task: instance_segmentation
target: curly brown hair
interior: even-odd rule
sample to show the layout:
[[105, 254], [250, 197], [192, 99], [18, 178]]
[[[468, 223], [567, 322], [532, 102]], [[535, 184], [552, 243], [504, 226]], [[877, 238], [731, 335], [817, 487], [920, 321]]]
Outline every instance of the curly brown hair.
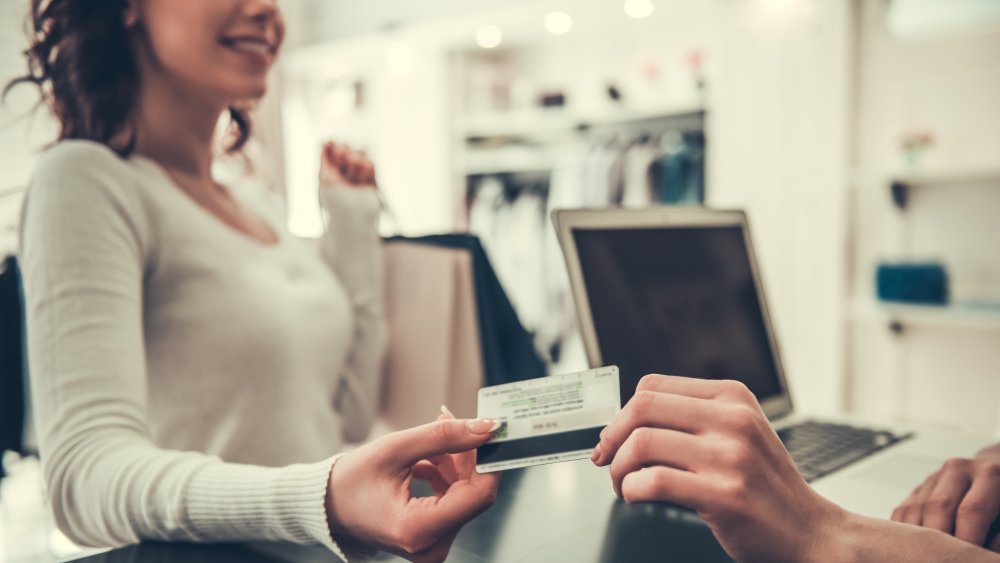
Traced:
[[[130, 154], [135, 147], [135, 131], [130, 122], [135, 108], [139, 77], [125, 22], [126, 0], [32, 0], [28, 24], [30, 45], [24, 52], [28, 67], [28, 73], [10, 81], [3, 90], [3, 97], [18, 84], [28, 83], [38, 86], [42, 101], [49, 106], [60, 124], [58, 139], [84, 139], [103, 143], [123, 156]], [[251, 128], [249, 113], [246, 108], [228, 107], [233, 127], [232, 138], [227, 147], [227, 152], [238, 152], [249, 139]], [[124, 131], [130, 131], [127, 143], [116, 146], [112, 140]]]

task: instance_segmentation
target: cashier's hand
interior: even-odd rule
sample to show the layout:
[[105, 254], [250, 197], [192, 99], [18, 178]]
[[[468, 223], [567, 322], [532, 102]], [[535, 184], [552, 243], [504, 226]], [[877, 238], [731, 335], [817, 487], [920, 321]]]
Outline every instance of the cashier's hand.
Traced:
[[322, 148], [319, 181], [321, 188], [340, 187], [365, 188], [375, 187], [376, 183], [374, 166], [364, 153], [354, 151], [347, 147], [329, 141]]
[[593, 459], [598, 466], [609, 465], [615, 492], [629, 502], [666, 501], [692, 508], [707, 523], [728, 554], [737, 561], [809, 561], [824, 549], [824, 536], [846, 512], [817, 494], [806, 484], [760, 408], [753, 394], [742, 383], [650, 375], [641, 380], [635, 395], [602, 434]]
[[[893, 520], [939, 530], [979, 546], [984, 546], [989, 528], [1000, 516], [1000, 443], [981, 451], [976, 457], [969, 459], [958, 458], [949, 460], [912, 493], [892, 514]], [[1000, 552], [1000, 535], [986, 548]]]
[[[330, 476], [326, 507], [328, 520], [334, 536], [391, 552], [416, 562], [439, 562], [445, 559], [456, 536], [464, 524], [491, 506], [495, 502], [499, 473], [480, 474], [475, 471], [475, 449], [489, 440], [497, 421], [487, 419], [457, 420], [446, 411], [434, 423], [387, 435], [341, 457], [335, 464]], [[413, 497], [410, 492], [411, 479], [426, 480], [437, 494], [429, 497]]]

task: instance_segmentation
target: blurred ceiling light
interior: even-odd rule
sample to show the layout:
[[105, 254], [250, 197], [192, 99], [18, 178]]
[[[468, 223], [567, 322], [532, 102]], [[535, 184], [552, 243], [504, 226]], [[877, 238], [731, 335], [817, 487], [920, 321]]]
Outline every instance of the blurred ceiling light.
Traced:
[[548, 32], [554, 35], [562, 35], [567, 33], [573, 28], [573, 19], [568, 13], [560, 11], [554, 11], [547, 14], [545, 18], [545, 27]]
[[476, 41], [479, 46], [485, 49], [492, 49], [497, 47], [502, 43], [503, 35], [501, 28], [495, 25], [483, 25], [476, 31]]
[[642, 19], [650, 16], [653, 12], [655, 8], [652, 0], [625, 0], [624, 5], [624, 12], [630, 17], [636, 19]]
[[416, 68], [416, 50], [410, 45], [400, 41], [394, 41], [387, 46], [386, 51], [386, 62], [390, 72], [398, 76], [404, 76], [409, 74]]

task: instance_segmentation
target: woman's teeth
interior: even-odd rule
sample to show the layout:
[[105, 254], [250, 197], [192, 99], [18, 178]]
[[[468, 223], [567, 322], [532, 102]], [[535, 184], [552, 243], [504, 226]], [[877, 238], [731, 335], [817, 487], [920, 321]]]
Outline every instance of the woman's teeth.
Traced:
[[252, 53], [269, 55], [272, 51], [270, 45], [259, 41], [251, 40], [238, 40], [229, 40], [229, 45], [238, 50]]

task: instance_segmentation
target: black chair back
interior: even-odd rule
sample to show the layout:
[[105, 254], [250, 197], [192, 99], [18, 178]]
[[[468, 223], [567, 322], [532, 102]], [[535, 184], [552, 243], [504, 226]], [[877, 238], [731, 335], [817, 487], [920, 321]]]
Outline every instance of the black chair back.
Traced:
[[[9, 450], [24, 454], [24, 436], [26, 412], [25, 396], [24, 319], [20, 272], [16, 258], [12, 256], [6, 258], [0, 266], [0, 453]], [[0, 477], [3, 477], [3, 468], [0, 462]]]

